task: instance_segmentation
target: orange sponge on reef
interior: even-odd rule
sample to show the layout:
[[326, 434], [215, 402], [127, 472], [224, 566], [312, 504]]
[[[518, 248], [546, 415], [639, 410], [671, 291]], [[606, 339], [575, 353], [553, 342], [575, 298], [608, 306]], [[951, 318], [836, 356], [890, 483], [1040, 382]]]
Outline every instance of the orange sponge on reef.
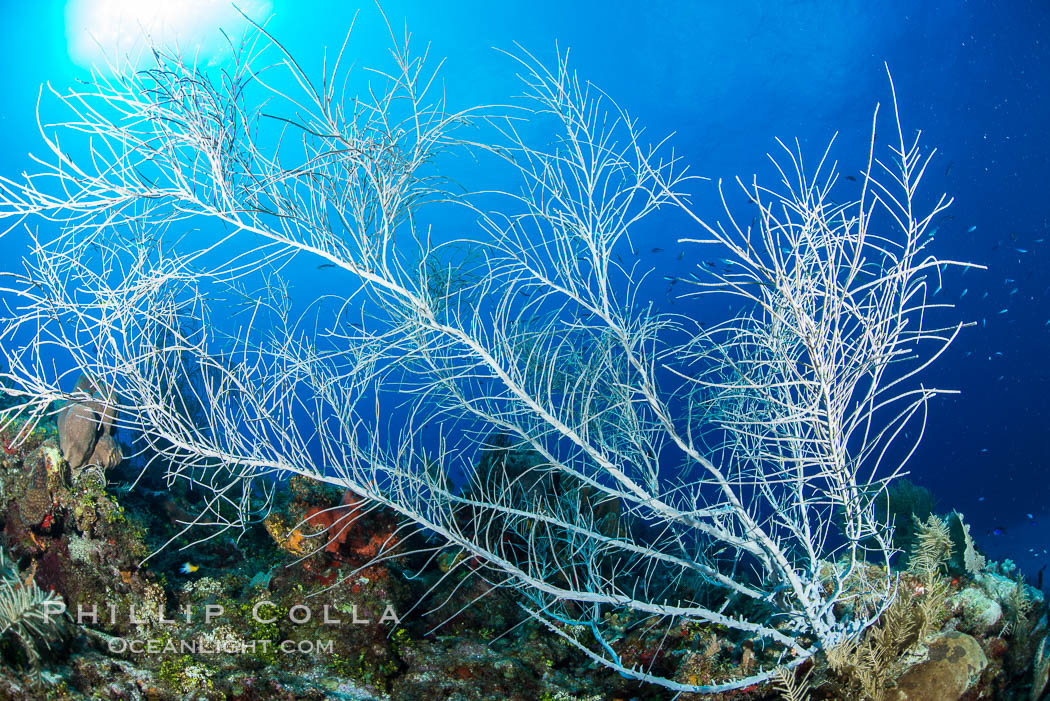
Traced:
[[339, 506], [325, 509], [314, 507], [306, 511], [305, 523], [328, 532], [328, 540], [324, 548], [326, 552], [337, 554], [350, 535], [355, 521], [361, 515], [366, 502], [357, 498], [351, 491], [346, 490]]

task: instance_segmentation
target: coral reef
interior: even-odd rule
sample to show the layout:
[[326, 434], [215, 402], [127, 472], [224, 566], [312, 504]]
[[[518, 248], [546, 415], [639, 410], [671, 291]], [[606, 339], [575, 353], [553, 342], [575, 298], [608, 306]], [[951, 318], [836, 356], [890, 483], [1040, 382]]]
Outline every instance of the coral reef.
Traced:
[[[465, 699], [666, 699], [670, 693], [622, 677], [594, 664], [570, 642], [528, 617], [517, 595], [491, 580], [491, 572], [460, 549], [445, 547], [403, 529], [397, 516], [348, 492], [297, 477], [279, 486], [270, 515], [234, 540], [215, 537], [194, 545], [180, 524], [200, 496], [187, 487], [164, 491], [145, 477], [133, 488], [134, 467], [117, 465], [106, 472], [69, 468], [55, 423], [43, 422], [16, 444], [12, 439], [23, 427], [16, 422], [6, 427], [0, 477], [6, 586], [33, 606], [45, 600], [66, 602], [71, 620], [64, 638], [53, 628], [10, 627], [0, 672], [0, 699], [51, 698], [360, 699], [460, 698]], [[1025, 583], [1011, 563], [985, 563], [960, 514], [940, 515], [902, 508], [909, 515], [908, 568], [892, 575], [897, 594], [872, 627], [796, 669], [782, 669], [773, 681], [709, 696], [685, 695], [681, 698], [906, 700], [927, 699], [1038, 699], [1050, 675], [1046, 649], [1047, 624], [1042, 593]], [[622, 663], [698, 686], [777, 663], [770, 651], [724, 626], [682, 622], [670, 627], [638, 613], [610, 612], [602, 622]], [[513, 450], [496, 439], [479, 469], [492, 487], [508, 481], [544, 500], [575, 490], [570, 483], [548, 484], [534, 456]], [[613, 533], [639, 527], [607, 503], [592, 506]], [[845, 583], [849, 587], [887, 580], [885, 568], [870, 563]], [[586, 640], [589, 630], [565, 623], [561, 634]], [[826, 562], [822, 578], [830, 584], [843, 563]], [[850, 606], [873, 605], [860, 593]], [[35, 654], [50, 643], [46, 664]]]
[[[1023, 580], [987, 570], [972, 571], [962, 562], [976, 563], [980, 558], [955, 559], [951, 523], [963, 523], [957, 513], [943, 519], [932, 512], [924, 520], [914, 517], [908, 570], [899, 573], [897, 596], [880, 617], [878, 623], [860, 635], [825, 653], [808, 672], [805, 692], [817, 698], [875, 701], [952, 701], [956, 699], [1019, 699], [1028, 697], [1028, 674], [1033, 658], [1040, 659], [1032, 645], [1045, 628], [1045, 620], [1037, 621], [1033, 614], [1044, 607], [1043, 593], [1025, 584]], [[974, 549], [971, 539], [960, 539], [964, 548]]]
[[[192, 510], [192, 491], [159, 492], [146, 477], [132, 489], [120, 465], [105, 473], [84, 469], [74, 472], [62, 452], [56, 424], [43, 422], [17, 447], [9, 445], [0, 462], [0, 492], [3, 496], [3, 544], [25, 571], [10, 586], [41, 599], [65, 601], [72, 621], [69, 640], [52, 647], [41, 679], [30, 673], [36, 644], [56, 641], [24, 631], [25, 651], [5, 647], [0, 677], [0, 699], [50, 697], [286, 699], [441, 697], [446, 691], [467, 698], [599, 698], [621, 689], [625, 697], [639, 694], [636, 684], [592, 667], [570, 647], [527, 618], [513, 597], [465, 565], [444, 572], [431, 557], [418, 555], [376, 564], [376, 556], [397, 546], [433, 548], [397, 532], [399, 521], [386, 510], [365, 507], [351, 495], [304, 479], [285, 483], [272, 516], [243, 535], [239, 542], [214, 538], [191, 549], [196, 572], [179, 571], [186, 558], [178, 549], [190, 543], [174, 515]], [[141, 562], [164, 543], [171, 544], [146, 563]], [[8, 427], [10, 438], [22, 427], [16, 423]]]

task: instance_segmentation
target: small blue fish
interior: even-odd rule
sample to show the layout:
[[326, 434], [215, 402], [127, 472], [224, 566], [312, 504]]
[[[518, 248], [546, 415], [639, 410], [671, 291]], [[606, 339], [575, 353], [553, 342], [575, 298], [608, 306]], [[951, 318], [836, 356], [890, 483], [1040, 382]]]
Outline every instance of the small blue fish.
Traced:
[[975, 225], [973, 225], [969, 227], [968, 232], [974, 232], [977, 228], [977, 226]]
[[189, 562], [186, 562], [180, 567], [179, 572], [182, 574], [191, 574], [199, 570], [200, 567]]
[[964, 289], [960, 295], [960, 299], [966, 295], [968, 291], [968, 288], [964, 288]]

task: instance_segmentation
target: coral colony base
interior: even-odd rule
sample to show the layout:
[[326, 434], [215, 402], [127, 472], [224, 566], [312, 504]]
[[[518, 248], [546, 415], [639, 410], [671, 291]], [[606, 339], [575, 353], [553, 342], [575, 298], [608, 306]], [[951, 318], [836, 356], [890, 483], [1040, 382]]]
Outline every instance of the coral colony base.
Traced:
[[[49, 156], [22, 179], [0, 180], [0, 211], [13, 225], [33, 219], [24, 270], [5, 284], [3, 469], [4, 545], [0, 607], [7, 697], [23, 698], [59, 678], [58, 697], [89, 693], [160, 698], [665, 698], [680, 692], [738, 698], [946, 699], [1039, 697], [1047, 680], [1043, 599], [1005, 564], [983, 562], [960, 515], [935, 515], [897, 475], [921, 436], [929, 401], [944, 390], [924, 386], [921, 375], [964, 327], [928, 297], [928, 281], [953, 264], [927, 252], [928, 226], [950, 203], [943, 196], [922, 210], [916, 195], [930, 158], [896, 112], [876, 109], [858, 199], [832, 200], [839, 174], [826, 151], [812, 168], [797, 147], [782, 145], [777, 188], [741, 183], [751, 226], [720, 183], [727, 221], [713, 225], [689, 205], [686, 171], [665, 143], [648, 146], [630, 116], [574, 74], [563, 56], [552, 67], [520, 54], [528, 103], [511, 108], [448, 110], [423, 59], [398, 44], [391, 70], [364, 78], [335, 61], [317, 83], [264, 29], [256, 26], [221, 72], [160, 51], [149, 70], [116, 69], [42, 103]], [[714, 326], [651, 305], [631, 235], [672, 215], [693, 222], [681, 252], [698, 260], [695, 275], [671, 281], [697, 310], [713, 295], [730, 302], [730, 316]], [[444, 160], [457, 153], [493, 161], [519, 184], [502, 194], [483, 184], [466, 192], [441, 176]], [[302, 309], [293, 300], [296, 264], [340, 276], [331, 293]], [[440, 240], [440, 221], [466, 214], [474, 230]]]

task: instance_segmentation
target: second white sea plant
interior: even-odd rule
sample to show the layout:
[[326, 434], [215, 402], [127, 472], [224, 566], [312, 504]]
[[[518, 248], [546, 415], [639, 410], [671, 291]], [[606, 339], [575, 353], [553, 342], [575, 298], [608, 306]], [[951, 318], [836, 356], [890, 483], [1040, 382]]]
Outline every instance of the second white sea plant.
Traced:
[[[422, 58], [397, 45], [388, 74], [347, 73], [337, 60], [316, 84], [266, 31], [256, 28], [231, 64], [217, 73], [165, 52], [145, 73], [118, 67], [41, 106], [48, 154], [26, 178], [0, 180], [0, 212], [13, 222], [43, 220], [21, 275], [6, 285], [11, 305], [0, 339], [9, 369], [3, 375], [29, 414], [41, 419], [81, 373], [112, 391], [122, 431], [173, 480], [188, 480], [207, 497], [196, 525], [219, 533], [265, 517], [274, 478], [298, 474], [345, 488], [432, 534], [436, 549], [454, 544], [495, 583], [516, 588], [530, 614], [592, 658], [628, 676], [679, 691], [719, 691], [752, 685], [843, 641], [873, 623], [894, 594], [891, 534], [873, 505], [922, 437], [928, 403], [940, 390], [923, 385], [920, 374], [955, 336], [962, 324], [937, 325], [929, 281], [950, 264], [928, 253], [931, 225], [949, 203], [943, 196], [921, 211], [916, 193], [930, 157], [892, 111], [887, 125], [872, 121], [870, 154], [857, 172], [857, 196], [832, 201], [840, 175], [827, 152], [809, 169], [796, 143], [773, 160], [783, 180], [774, 188], [741, 182], [745, 216], [719, 186], [728, 219], [713, 225], [689, 203], [685, 168], [664, 143], [648, 147], [632, 117], [572, 72], [564, 56], [549, 70], [526, 54], [520, 59], [528, 103], [502, 118], [497, 109], [448, 111]], [[702, 684], [623, 662], [611, 612], [660, 628], [719, 625], [755, 642], [763, 664], [747, 676]], [[685, 222], [695, 229], [679, 241], [692, 273], [669, 277], [679, 314], [660, 311], [663, 270], [634, 255], [645, 237]], [[456, 152], [501, 165], [501, 185], [463, 194], [440, 175]], [[294, 302], [291, 265], [328, 278], [327, 295], [305, 311]], [[472, 213], [450, 245], [440, 227]], [[730, 318], [709, 326], [702, 319], [729, 300]]]

